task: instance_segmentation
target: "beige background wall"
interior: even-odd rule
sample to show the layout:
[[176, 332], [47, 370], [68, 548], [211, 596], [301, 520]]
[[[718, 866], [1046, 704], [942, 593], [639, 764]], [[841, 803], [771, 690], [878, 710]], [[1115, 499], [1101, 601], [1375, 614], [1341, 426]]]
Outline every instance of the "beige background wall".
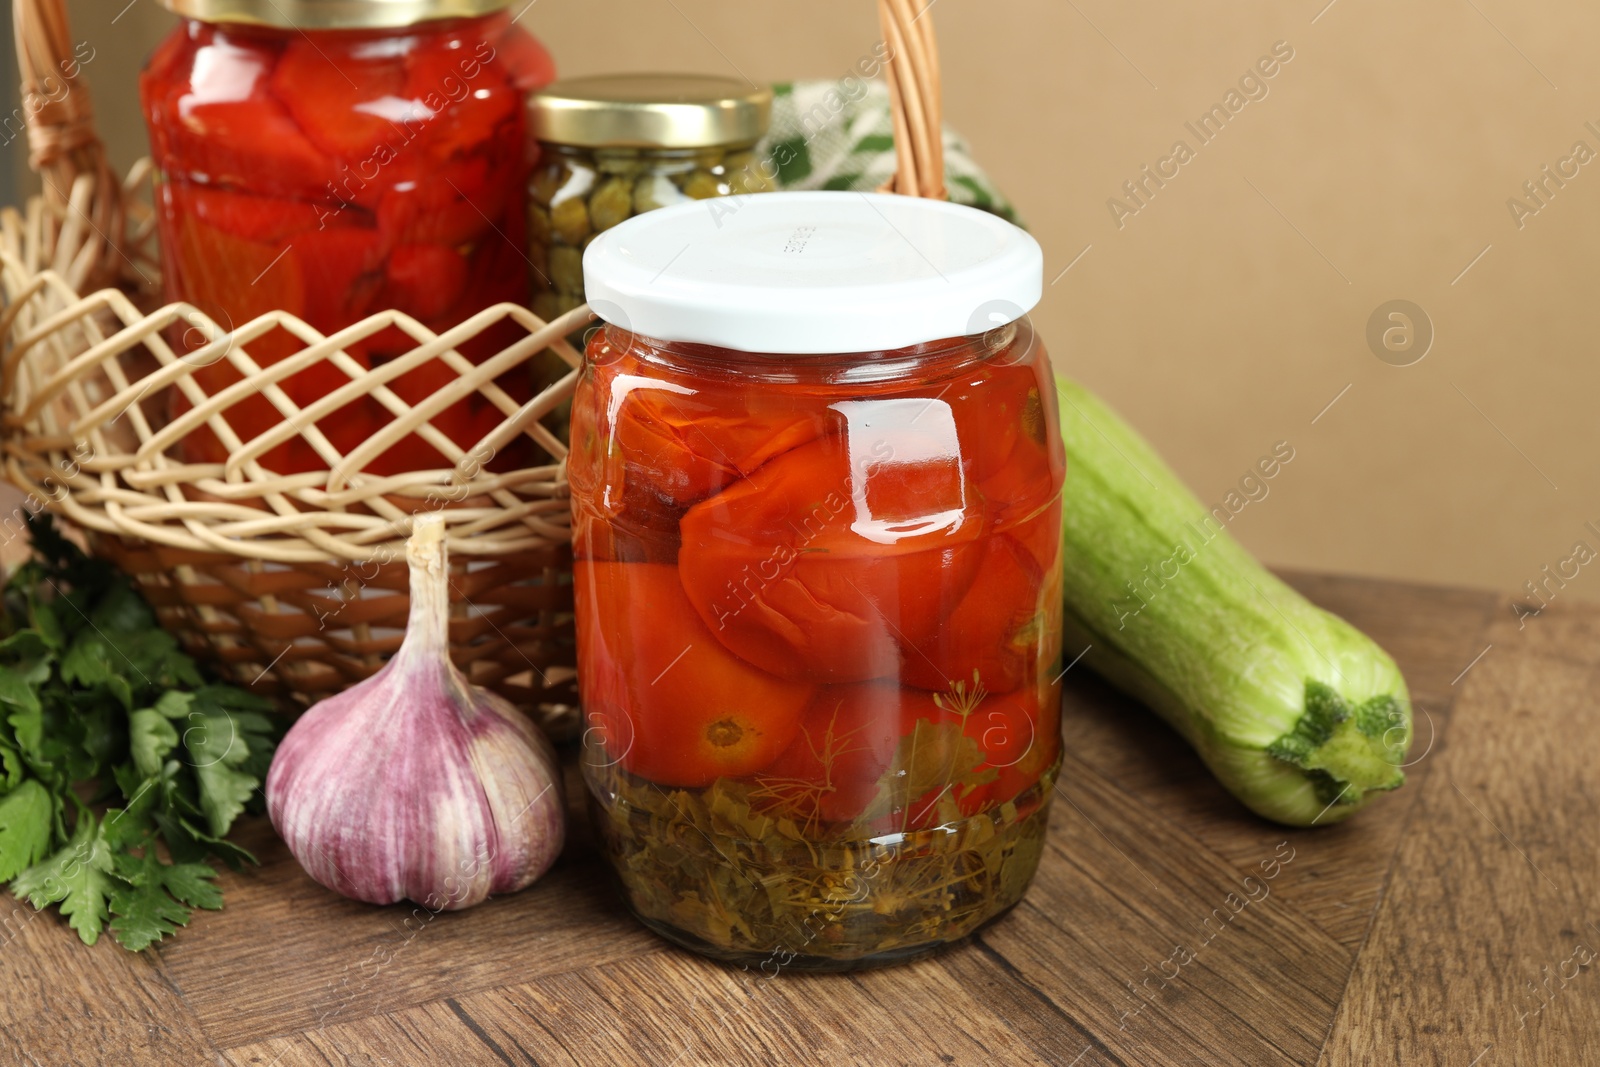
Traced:
[[[1412, 0], [1263, 0], [1201, 5], [1139, 0], [941, 0], [934, 9], [946, 67], [948, 117], [1018, 205], [1046, 250], [1049, 291], [1036, 316], [1060, 367], [1103, 393], [1154, 440], [1203, 498], [1215, 503], [1275, 441], [1290, 441], [1297, 457], [1232, 527], [1249, 547], [1276, 564], [1513, 589], [1570, 554], [1588, 520], [1600, 521], [1596, 266], [1600, 250], [1600, 159], [1587, 165], [1518, 229], [1505, 202], [1582, 140], [1600, 153], [1600, 62], [1600, 10], [1586, 0]], [[737, 5], [726, 0], [535, 0], [521, 20], [550, 46], [565, 74], [647, 68], [740, 72], [754, 79], [839, 76], [878, 39], [873, 5], [862, 0]], [[143, 55], [172, 21], [154, 0], [123, 0], [73, 0], [76, 34], [97, 48], [90, 70], [103, 123], [124, 163], [141, 149], [132, 78]], [[1427, 358], [1404, 368], [1381, 363], [1365, 342], [1367, 319], [1380, 304], [1399, 297], [1421, 305], [1437, 331]], [[1202, 147], [1186, 129], [1281, 40], [1294, 53], [1213, 142]], [[1184, 138], [1196, 156], [1119, 229], [1106, 202]], [[1600, 598], [1600, 580], [1583, 571], [1562, 596]]]

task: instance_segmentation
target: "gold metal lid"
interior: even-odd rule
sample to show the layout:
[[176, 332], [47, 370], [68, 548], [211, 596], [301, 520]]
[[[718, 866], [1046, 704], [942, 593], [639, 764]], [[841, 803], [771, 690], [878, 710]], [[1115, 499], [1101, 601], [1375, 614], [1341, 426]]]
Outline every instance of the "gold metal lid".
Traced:
[[160, 0], [164, 6], [178, 15], [207, 22], [245, 24], [300, 30], [362, 29], [400, 28], [431, 20], [482, 16], [508, 7], [512, 0]]
[[577, 147], [700, 148], [756, 142], [765, 133], [770, 116], [772, 90], [727, 77], [685, 74], [626, 74], [582, 77], [558, 81], [531, 95], [529, 103], [531, 127], [538, 140]]

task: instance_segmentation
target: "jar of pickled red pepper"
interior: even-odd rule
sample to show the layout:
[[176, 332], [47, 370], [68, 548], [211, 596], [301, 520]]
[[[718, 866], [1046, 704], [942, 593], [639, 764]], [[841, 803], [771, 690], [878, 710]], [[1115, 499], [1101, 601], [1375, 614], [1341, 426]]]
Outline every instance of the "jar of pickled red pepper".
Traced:
[[1024, 315], [1040, 297], [1042, 256], [1033, 238], [995, 216], [947, 203], [877, 194], [780, 192], [741, 201], [735, 213], [713, 215], [705, 204], [668, 208], [624, 222], [591, 243], [583, 263], [591, 305], [607, 324], [593, 335], [574, 401], [569, 468], [573, 504], [579, 681], [586, 722], [582, 759], [596, 823], [629, 905], [646, 925], [685, 947], [744, 966], [848, 969], [915, 957], [970, 933], [1020, 900], [1039, 861], [1059, 758], [1062, 455], [1049, 359]]
[[[527, 303], [526, 190], [534, 149], [526, 134], [526, 95], [554, 78], [549, 55], [504, 11], [504, 0], [164, 0], [184, 20], [154, 51], [140, 77], [140, 92], [158, 173], [155, 202], [168, 299], [189, 302], [229, 329], [275, 308], [292, 312], [323, 334], [331, 334], [379, 310], [397, 309], [438, 333], [499, 302]], [[345, 454], [393, 418], [375, 399], [363, 396], [316, 423], [332, 445]], [[432, 420], [460, 447], [471, 447], [505, 418], [497, 408], [474, 394]], [[379, 475], [451, 465], [441, 452], [414, 433], [368, 466]], [[281, 387], [302, 408], [350, 379], [324, 362], [286, 378]], [[398, 326], [346, 347], [363, 369], [378, 367], [418, 343]], [[416, 404], [452, 381], [456, 375], [437, 359], [388, 383], [400, 399]], [[223, 412], [245, 441], [284, 418], [268, 399], [255, 395]], [[281, 473], [326, 469], [326, 459], [298, 437], [264, 455], [262, 464]], [[503, 324], [460, 345], [461, 354], [480, 362], [518, 338], [519, 328]], [[281, 329], [247, 345], [248, 353], [260, 365], [276, 363], [304, 345]], [[200, 464], [226, 460], [227, 444], [204, 427], [183, 441], [184, 458]], [[242, 377], [222, 359], [196, 371], [198, 383], [212, 396]], [[500, 380], [520, 400], [532, 395], [526, 371]]]
[[535, 267], [535, 312], [547, 321], [584, 303], [582, 253], [594, 236], [638, 213], [686, 202], [775, 189], [777, 161], [758, 159], [752, 149], [768, 129], [772, 89], [729, 78], [703, 75], [629, 74], [566, 79], [551, 85], [529, 98], [530, 122], [541, 147], [540, 161], [533, 174], [529, 212], [530, 255]]

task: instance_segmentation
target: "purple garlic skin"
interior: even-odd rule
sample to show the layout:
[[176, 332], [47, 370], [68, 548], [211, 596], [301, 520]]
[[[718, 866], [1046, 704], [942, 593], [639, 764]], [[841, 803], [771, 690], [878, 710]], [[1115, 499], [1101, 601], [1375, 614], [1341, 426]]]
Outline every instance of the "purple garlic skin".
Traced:
[[376, 675], [314, 706], [296, 722], [278, 748], [264, 788], [273, 825], [307, 873], [322, 885], [349, 897], [381, 905], [409, 899], [431, 910], [457, 910], [529, 885], [553, 863], [565, 841], [564, 805], [559, 767], [550, 744], [527, 717], [498, 695], [469, 684], [448, 658], [448, 584], [441, 515], [419, 515], [407, 550], [411, 568], [412, 606], [403, 647]]

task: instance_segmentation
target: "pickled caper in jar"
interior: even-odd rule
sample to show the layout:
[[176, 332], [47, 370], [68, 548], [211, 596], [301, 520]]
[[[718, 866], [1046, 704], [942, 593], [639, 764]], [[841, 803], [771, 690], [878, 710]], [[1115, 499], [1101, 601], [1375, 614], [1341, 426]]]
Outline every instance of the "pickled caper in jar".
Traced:
[[709, 148], [694, 152], [693, 159], [696, 167], [703, 170], [714, 171], [721, 167], [726, 153], [722, 148]]
[[633, 182], [630, 178], [618, 176], [606, 179], [593, 194], [588, 203], [589, 220], [595, 232], [601, 232], [623, 221], [633, 213]]
[[548, 206], [557, 193], [567, 182], [571, 175], [567, 166], [558, 159], [541, 165], [536, 169], [530, 182], [530, 196], [536, 204]]
[[551, 223], [555, 236], [568, 245], [577, 245], [593, 231], [587, 202], [579, 197], [571, 197], [553, 206], [551, 210]]
[[549, 244], [552, 234], [552, 223], [548, 209], [536, 203], [530, 203], [527, 214], [528, 235], [530, 243], [545, 245]]
[[742, 170], [728, 175], [728, 182], [731, 193], [737, 195], [774, 191], [776, 186], [774, 181], [752, 167], [748, 170]]
[[706, 170], [696, 170], [688, 175], [681, 185], [682, 192], [691, 199], [702, 200], [727, 195], [729, 190], [717, 176]]
[[688, 198], [665, 175], [659, 173], [642, 176], [636, 181], [633, 191], [633, 202], [634, 212], [638, 214], [679, 203], [685, 202]]
[[648, 166], [641, 152], [632, 149], [617, 151], [599, 150], [595, 153], [594, 160], [597, 170], [607, 175], [636, 176]]
[[580, 248], [570, 246], [556, 245], [549, 250], [549, 277], [557, 291], [573, 294], [581, 294], [583, 290], [582, 255]]
[[725, 159], [725, 176], [731, 192], [735, 194], [746, 194], [773, 191], [776, 187], [774, 179], [767, 174], [753, 152], [732, 153]]
[[532, 309], [537, 316], [546, 322], [550, 322], [559, 316], [559, 299], [554, 291], [545, 290], [535, 294], [532, 304]]

